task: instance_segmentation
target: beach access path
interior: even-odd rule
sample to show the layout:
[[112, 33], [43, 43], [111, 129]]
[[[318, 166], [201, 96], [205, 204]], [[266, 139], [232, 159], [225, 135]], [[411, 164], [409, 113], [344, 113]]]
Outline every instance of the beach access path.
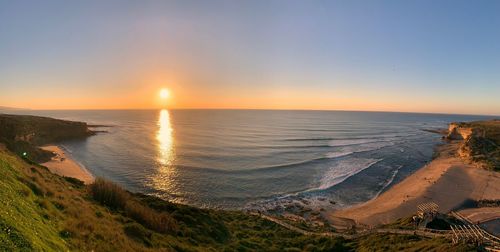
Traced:
[[287, 229], [304, 235], [313, 236], [339, 237], [341, 237], [348, 239], [354, 239], [375, 233], [394, 234], [414, 235], [418, 235], [431, 238], [438, 237], [446, 237], [452, 234], [448, 231], [444, 231], [425, 229], [407, 230], [403, 229], [381, 228], [377, 228], [366, 230], [351, 234], [346, 233], [330, 232], [314, 232], [305, 230], [287, 223], [274, 217], [268, 215], [256, 213], [249, 213], [251, 214], [259, 216], [262, 218], [275, 223]]

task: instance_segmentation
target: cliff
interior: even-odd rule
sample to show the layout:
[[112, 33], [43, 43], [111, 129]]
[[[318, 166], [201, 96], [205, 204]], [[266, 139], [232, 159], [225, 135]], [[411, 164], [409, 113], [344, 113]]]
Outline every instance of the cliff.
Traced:
[[0, 114], [0, 142], [4, 143], [8, 149], [20, 155], [24, 154], [33, 161], [40, 162], [48, 161], [53, 154], [35, 147], [42, 145], [70, 139], [85, 138], [95, 133], [89, 130], [86, 123], [82, 122], [67, 121], [44, 117], [24, 115], [20, 115]]
[[500, 171], [500, 120], [492, 120], [490, 121], [481, 121], [465, 123], [463, 122], [450, 124], [447, 139], [452, 140], [463, 140], [458, 152], [458, 155], [467, 161], [485, 167], [485, 168]]
[[484, 132], [477, 128], [472, 127], [469, 125], [465, 123], [451, 123], [449, 124], [448, 133], [448, 139], [453, 140], [464, 140], [469, 138], [473, 136], [481, 136], [485, 133]]

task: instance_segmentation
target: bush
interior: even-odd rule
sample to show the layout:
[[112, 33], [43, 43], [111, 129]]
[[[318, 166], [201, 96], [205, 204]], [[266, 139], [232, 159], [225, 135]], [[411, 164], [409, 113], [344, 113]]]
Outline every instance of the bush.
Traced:
[[95, 212], [96, 217], [101, 218], [104, 216], [102, 212], [98, 210], [96, 211]]
[[129, 197], [128, 193], [120, 187], [111, 182], [101, 178], [97, 178], [94, 183], [90, 185], [90, 191], [92, 198], [100, 203], [113, 209], [124, 209], [124, 208]]
[[23, 183], [30, 188], [33, 193], [37, 196], [41, 196], [44, 197], [46, 192], [40, 187], [37, 184], [30, 181], [24, 178], [19, 178], [18, 180]]
[[72, 184], [76, 187], [79, 188], [83, 188], [85, 184], [84, 183], [84, 182], [76, 178], [69, 177], [63, 176], [64, 179], [68, 182]]
[[124, 190], [120, 187], [111, 182], [98, 177], [94, 183], [90, 185], [90, 192], [93, 199], [104, 205], [116, 210], [124, 210], [126, 215], [146, 227], [150, 229], [161, 233], [174, 232], [177, 230], [177, 225], [174, 219], [168, 213], [162, 212], [158, 212], [134, 200], [127, 191]]
[[71, 238], [73, 235], [73, 233], [65, 229], [63, 231], [62, 229], [59, 233], [60, 237], [66, 239]]
[[152, 235], [151, 231], [150, 231], [146, 229], [141, 225], [137, 223], [129, 223], [124, 226], [124, 231], [126, 235], [143, 243], [149, 246], [151, 244], [150, 240]]
[[142, 205], [134, 201], [129, 201], [126, 205], [125, 210], [126, 214], [131, 218], [151, 229], [161, 233], [164, 233], [177, 230], [177, 226], [174, 219], [168, 214], [163, 212], [163, 213], [158, 212], [148, 207]]

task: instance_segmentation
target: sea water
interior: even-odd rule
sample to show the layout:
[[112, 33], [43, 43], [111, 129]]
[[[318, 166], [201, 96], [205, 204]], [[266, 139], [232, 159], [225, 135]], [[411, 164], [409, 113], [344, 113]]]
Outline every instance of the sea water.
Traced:
[[59, 111], [15, 111], [19, 114], [32, 114], [109, 126], [93, 128], [104, 132], [83, 140], [66, 141], [60, 144], [71, 156], [95, 176], [104, 177], [121, 185], [130, 191], [151, 194], [175, 202], [205, 207], [240, 208], [269, 204], [278, 204], [289, 197], [308, 199], [326, 198], [337, 206], [344, 206], [369, 200], [404, 178], [431, 160], [435, 146], [442, 141], [440, 135], [424, 131], [423, 129], [445, 128], [449, 122], [489, 119], [483, 116], [376, 112], [255, 110], [63, 110]]

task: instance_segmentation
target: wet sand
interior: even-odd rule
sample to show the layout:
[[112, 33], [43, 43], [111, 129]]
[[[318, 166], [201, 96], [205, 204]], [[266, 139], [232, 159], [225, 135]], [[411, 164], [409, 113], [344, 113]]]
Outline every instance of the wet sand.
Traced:
[[90, 184], [94, 181], [94, 177], [86, 170], [75, 162], [75, 161], [68, 157], [62, 149], [57, 146], [49, 145], [51, 146], [44, 146], [40, 148], [50, 151], [55, 153], [56, 155], [51, 161], [40, 164], [45, 166], [52, 172], [61, 176], [71, 177], [76, 178], [82, 181], [86, 184]]
[[500, 199], [500, 174], [480, 169], [473, 165], [464, 163], [460, 158], [455, 155], [460, 142], [446, 143], [438, 148], [439, 156], [431, 162], [393, 187], [376, 198], [364, 203], [346, 209], [330, 211], [327, 216], [333, 223], [337, 217], [353, 219], [357, 224], [372, 226], [389, 223], [403, 217], [408, 217], [415, 213], [419, 204], [430, 202], [438, 203], [440, 212], [446, 213], [463, 205], [469, 200], [492, 199]]

